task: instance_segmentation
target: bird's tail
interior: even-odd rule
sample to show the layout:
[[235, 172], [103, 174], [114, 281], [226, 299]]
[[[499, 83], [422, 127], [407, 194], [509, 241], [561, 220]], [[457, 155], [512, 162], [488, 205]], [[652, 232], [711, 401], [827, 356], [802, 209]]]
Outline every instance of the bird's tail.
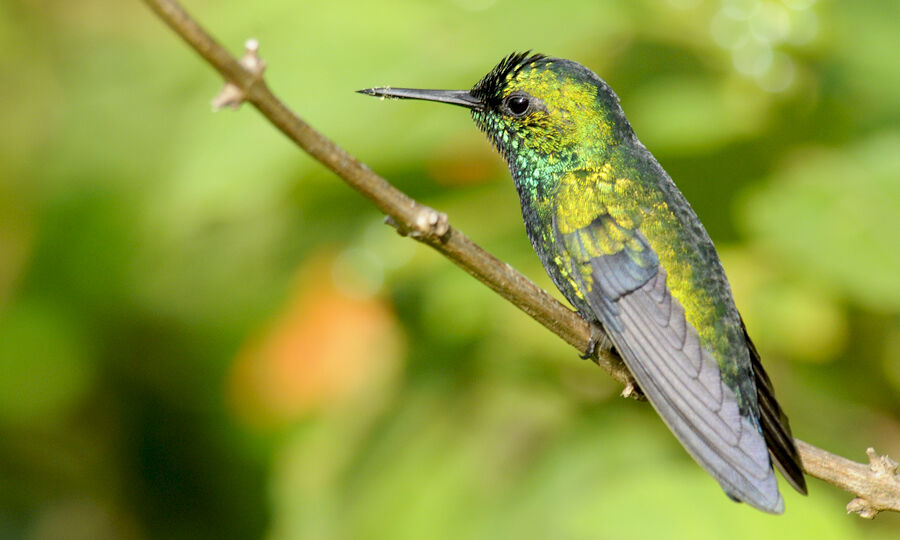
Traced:
[[765, 440], [774, 463], [793, 488], [803, 494], [808, 494], [801, 460], [795, 445], [788, 419], [775, 398], [774, 389], [770, 379], [762, 366], [759, 353], [751, 340], [744, 326], [744, 332], [750, 353], [751, 363], [755, 378], [760, 415], [759, 419]]

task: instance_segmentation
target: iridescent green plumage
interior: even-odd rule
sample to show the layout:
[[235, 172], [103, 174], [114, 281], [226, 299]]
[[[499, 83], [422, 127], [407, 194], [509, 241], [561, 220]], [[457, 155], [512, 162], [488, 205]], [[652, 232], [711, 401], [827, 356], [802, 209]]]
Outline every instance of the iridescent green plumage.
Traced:
[[506, 159], [519, 194], [528, 237], [553, 281], [586, 320], [601, 323], [650, 401], [691, 455], [718, 480], [729, 496], [768, 512], [779, 513], [784, 510], [770, 462], [774, 461], [795, 488], [805, 493], [805, 482], [790, 430], [732, 299], [731, 290], [712, 243], [696, 215], [660, 165], [635, 136], [612, 90], [594, 73], [575, 62], [522, 53], [507, 57], [469, 91], [430, 91], [386, 88], [362, 91], [367, 94], [449, 102], [471, 108], [474, 120]]

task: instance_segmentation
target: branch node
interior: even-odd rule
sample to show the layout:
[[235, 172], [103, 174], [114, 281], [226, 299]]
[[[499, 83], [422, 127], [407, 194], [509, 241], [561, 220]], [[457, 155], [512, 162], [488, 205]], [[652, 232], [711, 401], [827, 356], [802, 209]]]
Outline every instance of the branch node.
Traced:
[[417, 205], [417, 210], [412, 219], [407, 223], [402, 223], [393, 216], [389, 215], [385, 216], [384, 223], [396, 229], [401, 236], [409, 236], [418, 240], [436, 239], [442, 242], [445, 241], [450, 229], [448, 217], [445, 213], [440, 212], [424, 205]]
[[866, 451], [869, 461], [869, 482], [873, 488], [869, 491], [870, 495], [866, 497], [856, 497], [846, 506], [848, 513], [854, 512], [866, 519], [874, 519], [882, 510], [897, 510], [896, 498], [890, 494], [896, 492], [900, 485], [897, 477], [898, 463], [886, 455], [878, 455], [874, 449], [870, 447]]
[[[218, 95], [212, 101], [212, 105], [214, 112], [226, 107], [237, 110], [246, 99], [246, 90], [228, 80], [225, 85]], [[263, 73], [266, 67], [265, 61], [258, 56], [259, 44], [258, 40], [250, 38], [245, 43], [245, 53], [239, 62], [252, 76], [252, 83], [262, 79]]]
[[259, 49], [259, 44], [258, 40], [254, 38], [250, 38], [245, 43], [245, 53], [240, 62], [244, 67], [258, 78], [261, 77], [266, 67], [266, 62], [260, 58], [258, 53]]
[[871, 446], [865, 451], [869, 459], [869, 469], [877, 476], [892, 478], [897, 474], [898, 463], [892, 459], [887, 455], [879, 456]]
[[400, 223], [392, 216], [385, 216], [385, 223], [397, 229], [398, 233], [402, 236], [410, 236], [418, 240], [435, 239], [445, 241], [450, 229], [448, 216], [444, 213], [423, 205], [418, 205], [417, 211], [409, 223]]
[[429, 207], [422, 207], [415, 219], [413, 232], [411, 233], [413, 237], [418, 238], [432, 237], [436, 238], [443, 239], [449, 231], [449, 222], [447, 214], [440, 212]]
[[396, 219], [389, 215], [384, 216], [384, 223], [389, 226], [394, 228], [399, 236], [408, 236], [408, 231], [398, 223]]
[[856, 513], [861, 517], [865, 519], [873, 519], [878, 515], [879, 511], [867, 500], [860, 497], [856, 497], [846, 505], [847, 513]]

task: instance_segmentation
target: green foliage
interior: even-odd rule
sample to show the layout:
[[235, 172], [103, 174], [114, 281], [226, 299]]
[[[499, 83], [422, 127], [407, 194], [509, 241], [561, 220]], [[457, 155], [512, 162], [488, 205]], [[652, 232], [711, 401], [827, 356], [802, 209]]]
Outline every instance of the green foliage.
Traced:
[[[840, 151], [808, 150], [797, 156], [789, 156], [789, 164], [774, 173], [774, 178], [746, 202], [744, 220], [752, 234], [768, 245], [800, 273], [816, 267], [817, 277], [852, 301], [874, 310], [896, 313], [900, 308], [900, 257], [894, 232], [900, 231], [900, 154], [900, 133], [894, 132], [887, 135], [877, 135]], [[790, 234], [785, 234], [785, 223], [790, 223]]]
[[[0, 12], [0, 355], [0, 537], [532, 538], [728, 537], [896, 538], [900, 517], [885, 514], [872, 524], [842, 513], [849, 496], [814, 480], [807, 499], [787, 493], [787, 515], [776, 519], [731, 503], [681, 449], [647, 406], [619, 399], [610, 380], [544, 329], [440, 257], [383, 227], [378, 211], [295, 148], [251, 109], [211, 114], [208, 105], [221, 84], [216, 76], [139, 2], [10, 2]], [[900, 268], [896, 238], [900, 228], [900, 82], [898, 7], [896, 1], [684, 0], [517, 2], [489, 0], [317, 3], [267, 2], [190, 2], [186, 7], [233, 51], [248, 37], [259, 38], [270, 84], [298, 113], [402, 189], [449, 214], [453, 223], [546, 288], [553, 289], [527, 242], [506, 170], [462, 111], [419, 103], [379, 103], [352, 91], [381, 84], [464, 89], [510, 51], [530, 49], [577, 60], [603, 76], [616, 90], [637, 132], [681, 187], [722, 251], [738, 302], [799, 438], [862, 461], [866, 446], [900, 454]]]

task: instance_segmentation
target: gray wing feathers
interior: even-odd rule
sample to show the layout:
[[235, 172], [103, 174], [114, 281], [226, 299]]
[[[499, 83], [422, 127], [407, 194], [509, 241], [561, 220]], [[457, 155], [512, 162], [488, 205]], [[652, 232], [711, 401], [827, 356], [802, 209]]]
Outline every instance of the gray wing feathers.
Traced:
[[729, 496], [767, 512], [779, 513], [783, 512], [783, 503], [770, 462], [766, 442], [755, 420], [741, 416], [734, 391], [722, 382], [719, 366], [712, 354], [702, 346], [698, 333], [686, 320], [684, 308], [666, 286], [666, 270], [659, 265], [658, 257], [642, 234], [636, 230], [626, 231], [639, 247], [633, 250], [627, 243], [619, 252], [600, 256], [589, 255], [603, 251], [593, 244], [603, 238], [612, 218], [603, 213], [586, 228], [569, 234], [561, 234], [554, 221], [554, 230], [560, 243], [566, 247], [576, 265], [589, 268], [592, 283], [586, 283], [577, 267], [571, 274], [580, 282], [585, 301], [606, 330], [648, 399], [691, 456], [718, 481]]
[[667, 289], [665, 269], [659, 267], [655, 276], [640, 287], [614, 301], [618, 317], [617, 329], [610, 328], [611, 338], [651, 403], [669, 427], [695, 460], [716, 478], [729, 496], [767, 512], [783, 513], [783, 504], [770, 463], [766, 443], [758, 428], [751, 420], [740, 415], [734, 392], [722, 382], [718, 364], [709, 352], [702, 347], [697, 332], [685, 322], [684, 309]]

